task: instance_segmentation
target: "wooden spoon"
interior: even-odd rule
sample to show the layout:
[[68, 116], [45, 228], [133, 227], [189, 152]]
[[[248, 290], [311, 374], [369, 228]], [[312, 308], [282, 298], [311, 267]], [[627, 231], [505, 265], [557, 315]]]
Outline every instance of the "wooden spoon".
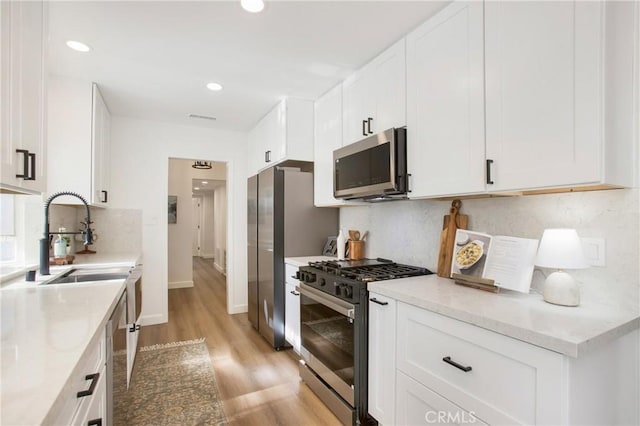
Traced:
[[358, 241], [360, 238], [360, 232], [356, 230], [349, 230], [349, 236], [352, 241]]

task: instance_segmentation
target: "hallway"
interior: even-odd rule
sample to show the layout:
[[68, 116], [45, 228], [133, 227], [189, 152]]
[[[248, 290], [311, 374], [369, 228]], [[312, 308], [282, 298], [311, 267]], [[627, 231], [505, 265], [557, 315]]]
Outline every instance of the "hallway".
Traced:
[[193, 273], [194, 287], [169, 290], [169, 323], [143, 327], [141, 331], [139, 345], [143, 346], [205, 337], [229, 425], [339, 425], [338, 420], [300, 380], [298, 374], [297, 355], [291, 350], [277, 352], [251, 327], [246, 314], [228, 315], [226, 311], [226, 292], [225, 277], [214, 269], [212, 260], [193, 257]]

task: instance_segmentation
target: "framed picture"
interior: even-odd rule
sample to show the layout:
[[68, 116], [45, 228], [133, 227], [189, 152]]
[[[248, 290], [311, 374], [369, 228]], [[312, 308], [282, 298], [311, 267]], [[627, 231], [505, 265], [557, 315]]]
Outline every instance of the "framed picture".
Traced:
[[176, 224], [177, 222], [177, 196], [173, 195], [169, 195], [168, 198], [168, 224]]

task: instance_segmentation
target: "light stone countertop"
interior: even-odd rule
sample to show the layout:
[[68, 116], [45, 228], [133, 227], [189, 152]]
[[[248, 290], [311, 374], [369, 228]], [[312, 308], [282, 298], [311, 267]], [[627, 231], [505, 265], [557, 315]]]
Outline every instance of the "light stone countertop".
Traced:
[[367, 290], [413, 305], [569, 356], [578, 357], [640, 327], [640, 308], [622, 309], [618, 306], [611, 306], [591, 301], [582, 301], [578, 307], [566, 307], [545, 303], [540, 294], [526, 294], [509, 291], [502, 291], [496, 294], [455, 284], [452, 280], [439, 277], [435, 275], [407, 278], [369, 283]]
[[51, 266], [51, 275], [43, 276], [37, 274], [35, 282], [25, 282], [23, 274], [3, 285], [0, 291], [1, 316], [0, 329], [1, 364], [0, 377], [0, 425], [33, 425], [52, 422], [60, 408], [62, 401], [57, 398], [68, 383], [86, 350], [97, 342], [120, 296], [125, 290], [125, 279], [69, 284], [40, 285], [44, 282], [73, 268], [129, 267], [141, 264], [141, 255], [134, 253], [79, 255], [73, 265]]
[[0, 291], [1, 314], [1, 373], [0, 403], [2, 407], [0, 421], [1, 425], [34, 425], [52, 422], [64, 398], [57, 399], [71, 378], [73, 372], [87, 349], [97, 342], [111, 313], [125, 288], [123, 279], [93, 283], [34, 286], [26, 288], [8, 288]]

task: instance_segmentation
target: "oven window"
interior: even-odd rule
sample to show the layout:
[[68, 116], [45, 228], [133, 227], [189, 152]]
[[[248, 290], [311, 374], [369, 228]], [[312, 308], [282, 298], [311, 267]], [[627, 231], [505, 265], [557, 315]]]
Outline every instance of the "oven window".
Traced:
[[301, 344], [306, 349], [349, 386], [353, 386], [354, 354], [354, 324], [349, 318], [301, 294]]
[[335, 184], [336, 190], [342, 190], [363, 187], [388, 182], [390, 182], [390, 150], [391, 144], [387, 142], [342, 158], [335, 165]]

